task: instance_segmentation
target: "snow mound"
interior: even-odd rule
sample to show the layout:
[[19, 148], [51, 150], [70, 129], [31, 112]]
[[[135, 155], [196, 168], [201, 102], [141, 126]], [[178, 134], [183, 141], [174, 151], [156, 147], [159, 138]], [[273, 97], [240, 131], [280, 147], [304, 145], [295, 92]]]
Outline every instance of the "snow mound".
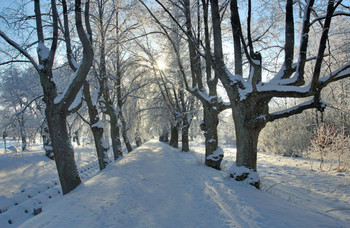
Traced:
[[248, 184], [255, 185], [256, 183], [260, 183], [260, 178], [257, 172], [254, 171], [243, 166], [237, 166], [235, 162], [234, 162], [232, 166], [229, 168], [230, 176], [236, 180], [240, 181], [244, 181], [248, 183]]

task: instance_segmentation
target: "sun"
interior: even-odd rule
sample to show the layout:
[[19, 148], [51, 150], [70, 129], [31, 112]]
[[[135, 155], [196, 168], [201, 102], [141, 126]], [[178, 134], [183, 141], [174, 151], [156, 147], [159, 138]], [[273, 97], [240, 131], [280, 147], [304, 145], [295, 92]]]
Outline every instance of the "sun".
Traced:
[[165, 70], [167, 67], [167, 63], [162, 59], [161, 59], [157, 61], [157, 66], [159, 70]]

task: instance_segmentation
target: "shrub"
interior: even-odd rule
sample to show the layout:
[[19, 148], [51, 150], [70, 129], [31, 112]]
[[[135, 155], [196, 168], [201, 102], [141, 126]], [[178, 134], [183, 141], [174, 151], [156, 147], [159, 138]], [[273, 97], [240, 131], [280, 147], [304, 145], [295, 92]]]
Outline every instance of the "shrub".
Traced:
[[310, 143], [310, 139], [312, 136], [312, 132], [309, 127], [304, 118], [292, 117], [290, 118], [277, 120], [271, 123], [268, 123], [261, 133], [259, 138], [259, 142], [258, 146], [259, 150], [264, 152], [278, 154], [286, 156], [303, 156], [303, 151], [308, 147]]
[[310, 159], [311, 169], [313, 168], [313, 163], [315, 159], [319, 160], [319, 167], [321, 171], [331, 170], [334, 164], [336, 164], [336, 168], [338, 172], [344, 172], [348, 170], [350, 166], [350, 136], [345, 133], [345, 129], [337, 130], [334, 126], [325, 124], [321, 124], [315, 131], [313, 138], [312, 138], [310, 147], [308, 149], [308, 155]]

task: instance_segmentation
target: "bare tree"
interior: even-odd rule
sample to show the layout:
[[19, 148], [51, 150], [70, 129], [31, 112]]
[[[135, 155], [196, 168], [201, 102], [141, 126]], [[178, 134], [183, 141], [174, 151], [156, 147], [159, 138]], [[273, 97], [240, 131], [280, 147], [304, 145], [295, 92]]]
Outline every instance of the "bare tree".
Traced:
[[[107, 166], [108, 162], [108, 157], [107, 153], [108, 147], [105, 142], [103, 136], [104, 128], [99, 116], [97, 105], [97, 100], [93, 102], [90, 92], [90, 86], [89, 81], [85, 80], [83, 87], [84, 102], [85, 101], [88, 107], [89, 121], [88, 121], [83, 118], [84, 121], [89, 125], [93, 135], [98, 159], [99, 165], [100, 170], [103, 170]], [[63, 13], [64, 17], [64, 25], [66, 48], [66, 52], [69, 65], [71, 69], [75, 72], [78, 67], [76, 63], [77, 62], [73, 56], [72, 51], [70, 34], [69, 27], [68, 9], [66, 1], [62, 0]], [[92, 43], [92, 36], [89, 37], [90, 43]], [[98, 94], [101, 96], [101, 93]]]
[[[244, 166], [249, 170], [256, 171], [257, 166], [257, 146], [259, 133], [265, 127], [266, 123], [277, 119], [284, 118], [300, 113], [305, 110], [313, 108], [323, 110], [325, 105], [320, 98], [322, 89], [331, 83], [350, 76], [350, 63], [347, 63], [326, 75], [321, 74], [322, 65], [325, 60], [328, 36], [331, 25], [332, 17], [336, 15], [335, 11], [340, 5], [342, 1], [329, 0], [326, 13], [315, 18], [322, 26], [322, 30], [317, 53], [314, 58], [308, 59], [308, 42], [311, 24], [311, 17], [315, 9], [313, 0], [308, 0], [303, 13], [303, 22], [298, 57], [298, 61], [294, 64], [294, 19], [293, 0], [287, 0], [285, 8], [285, 31], [284, 62], [279, 72], [268, 82], [262, 82], [262, 73], [263, 59], [261, 54], [254, 49], [252, 34], [250, 30], [251, 18], [251, 1], [248, 1], [247, 34], [247, 40], [244, 37], [237, 0], [232, 0], [230, 4], [232, 29], [233, 33], [235, 70], [234, 74], [230, 73], [224, 61], [221, 33], [221, 21], [219, 4], [217, 0], [211, 0], [211, 9], [214, 38], [214, 68], [230, 99], [237, 140], [237, 153], [236, 162], [237, 166]], [[273, 113], [269, 112], [269, 102], [275, 97], [311, 98], [309, 100], [289, 109]], [[305, 85], [305, 72], [307, 60], [314, 60], [313, 64], [312, 77], [309, 83]], [[249, 172], [238, 172], [239, 169], [232, 169], [231, 175], [238, 180], [249, 178]], [[242, 48], [249, 65], [249, 77], [243, 77], [243, 59], [241, 54]], [[258, 187], [260, 182], [256, 180], [251, 183]]]
[[[246, 33], [242, 31], [244, 27], [241, 18], [244, 13], [240, 11], [237, 0], [225, 1], [221, 5], [218, 0], [210, 0], [210, 6], [207, 1], [202, 1], [205, 35], [208, 31], [213, 30], [213, 39], [208, 39], [209, 35], [204, 37], [205, 46], [192, 34], [193, 30], [190, 19], [191, 8], [189, 8], [190, 1], [185, 0], [178, 3], [170, 2], [176, 7], [181, 8], [187, 17], [185, 29], [162, 2], [157, 0], [158, 4], [164, 9], [182, 31], [188, 39], [191, 58], [192, 82], [199, 76], [197, 56], [202, 56], [206, 62], [208, 76], [210, 68], [214, 69], [215, 77], [209, 77], [208, 87], [210, 95], [210, 84], [219, 79], [225, 89], [230, 101], [229, 107], [231, 108], [234, 122], [237, 140], [237, 158], [236, 165], [247, 169], [238, 169], [232, 168], [231, 175], [238, 180], [251, 179], [251, 183], [259, 188], [259, 181], [255, 174], [249, 175], [256, 171], [257, 157], [257, 144], [260, 131], [264, 128], [267, 122], [271, 122], [277, 119], [284, 118], [300, 113], [305, 110], [313, 108], [323, 111], [325, 105], [321, 98], [321, 91], [329, 84], [350, 76], [349, 70], [350, 64], [346, 62], [336, 69], [324, 71], [322, 67], [327, 57], [337, 58], [325, 50], [333, 44], [327, 43], [331, 26], [332, 17], [349, 15], [349, 7], [344, 6], [341, 1], [328, 0], [326, 11], [322, 11], [322, 7], [314, 7], [314, 1], [310, 0], [299, 6], [303, 9], [303, 16], [298, 57], [298, 61], [294, 63], [295, 36], [296, 32], [294, 16], [294, 1], [288, 0], [285, 5], [285, 35], [283, 51], [284, 57], [284, 62], [279, 71], [267, 82], [263, 82], [263, 55], [256, 48], [256, 43], [269, 33], [270, 28], [258, 35], [256, 31], [252, 31], [252, 0], [247, 1]], [[222, 27], [223, 15], [229, 6], [231, 14], [231, 28], [233, 40], [234, 62], [234, 73], [231, 72], [224, 55], [222, 33]], [[285, 97], [309, 99], [308, 101], [299, 104], [294, 107], [276, 112], [269, 112], [269, 103], [274, 98], [287, 98]], [[313, 54], [309, 46], [310, 27], [321, 26], [320, 39], [317, 48], [317, 53]], [[196, 91], [201, 92], [201, 81], [197, 80], [191, 92], [195, 95]], [[311, 79], [306, 80], [305, 76], [307, 69], [311, 69]], [[150, 13], [157, 23], [161, 23], [148, 7]], [[210, 106], [216, 110], [220, 110], [220, 103]], [[206, 97], [214, 98], [214, 104], [218, 97], [214, 94]], [[211, 24], [208, 23], [209, 9], [211, 18]], [[213, 44], [213, 54], [210, 50], [211, 40]], [[162, 26], [164, 33], [168, 33], [166, 27]], [[202, 45], [205, 51], [200, 52]], [[204, 98], [197, 95], [200, 100]], [[341, 6], [341, 10], [335, 11]], [[209, 98], [209, 103], [213, 103]]]
[[93, 56], [93, 52], [91, 44], [87, 35], [92, 36], [89, 21], [89, 0], [85, 4], [85, 20], [86, 32], [83, 26], [81, 4], [80, 0], [75, 0], [75, 23], [79, 38], [83, 47], [83, 57], [71, 82], [66, 89], [63, 94], [59, 95], [57, 90], [57, 86], [53, 80], [53, 66], [59, 37], [58, 20], [58, 13], [55, 0], [51, 0], [51, 11], [52, 29], [51, 46], [49, 49], [45, 44], [45, 36], [41, 10], [41, 5], [39, 0], [35, 0], [34, 5], [36, 24], [38, 62], [23, 48], [10, 38], [2, 31], [0, 31], [0, 36], [8, 43], [28, 59], [37, 71], [39, 75], [44, 94], [44, 101], [46, 105], [45, 111], [57, 168], [63, 192], [63, 194], [67, 194], [81, 183], [81, 181], [74, 158], [74, 152], [69, 139], [66, 122], [67, 115], [76, 108], [74, 101], [86, 78], [92, 64]]

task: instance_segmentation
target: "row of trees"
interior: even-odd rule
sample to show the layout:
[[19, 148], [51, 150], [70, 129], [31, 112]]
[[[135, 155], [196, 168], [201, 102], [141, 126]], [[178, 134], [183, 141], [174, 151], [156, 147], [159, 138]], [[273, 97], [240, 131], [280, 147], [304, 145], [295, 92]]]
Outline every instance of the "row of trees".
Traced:
[[[53, 149], [56, 164], [64, 195], [80, 184], [81, 180], [78, 173], [74, 158], [74, 153], [70, 138], [71, 130], [67, 120], [73, 113], [77, 114], [91, 129], [96, 148], [100, 169], [104, 169], [109, 160], [107, 156], [108, 145], [104, 138], [104, 127], [101, 117], [108, 116], [112, 148], [114, 159], [118, 159], [122, 155], [121, 146], [121, 135], [129, 153], [132, 149], [127, 132], [130, 128], [127, 123], [127, 118], [134, 118], [123, 114], [125, 101], [137, 92], [146, 83], [141, 80], [145, 73], [136, 64], [138, 60], [131, 51], [126, 52], [130, 35], [137, 27], [137, 23], [129, 21], [132, 17], [122, 8], [132, 6], [119, 1], [84, 1], [73, 1], [47, 2], [34, 1], [34, 16], [23, 14], [19, 21], [11, 16], [1, 18], [10, 26], [14, 26], [25, 35], [34, 33], [38, 36], [34, 39], [29, 36], [23, 41], [10, 38], [7, 32], [1, 31], [0, 36], [22, 55], [10, 55], [11, 50], [7, 50], [11, 59], [5, 63], [12, 64], [19, 62], [29, 62], [39, 76], [41, 86], [41, 90], [36, 92], [41, 99], [19, 99], [26, 104], [14, 103], [16, 118], [19, 122], [30, 109], [40, 109], [42, 100], [46, 109], [41, 117], [48, 124], [49, 135], [42, 138], [49, 143], [45, 149]], [[122, 84], [127, 71], [131, 68], [134, 75], [130, 76], [127, 83]], [[25, 77], [18, 81], [18, 85], [30, 84]], [[33, 56], [32, 46], [37, 46], [37, 57]], [[27, 12], [23, 5], [21, 10], [16, 13]], [[66, 58], [61, 54], [65, 46]], [[8, 87], [8, 91], [14, 88], [4, 84]], [[27, 67], [21, 72], [29, 71]], [[28, 31], [32, 26], [36, 29]], [[76, 135], [74, 139], [80, 139]]]
[[[178, 147], [178, 136], [181, 129], [183, 151], [189, 151], [189, 130], [195, 116], [201, 110], [203, 119], [199, 124], [205, 138], [205, 164], [218, 170], [224, 155], [218, 145], [218, 134], [219, 114], [226, 109], [231, 109], [237, 144], [237, 157], [236, 166], [246, 168], [244, 172], [237, 172], [242, 169], [232, 169], [231, 176], [238, 180], [249, 179], [251, 174], [257, 171], [257, 150], [259, 134], [268, 122], [298, 114], [305, 110], [315, 108], [322, 112], [326, 104], [321, 100], [323, 90], [332, 83], [350, 76], [350, 59], [337, 51], [347, 42], [330, 42], [334, 34], [341, 31], [346, 23], [339, 23], [338, 17], [348, 20], [345, 16], [349, 15], [349, 6], [334, 0], [323, 2], [289, 0], [276, 4], [264, 1], [210, 0], [156, 1], [152, 3], [140, 0], [136, 1], [99, 0], [89, 1], [41, 1], [34, 0], [34, 16], [24, 14], [20, 17], [2, 16], [3, 23], [18, 28], [25, 40], [16, 40], [1, 29], [0, 36], [13, 48], [3, 50], [9, 60], [3, 63], [29, 62], [39, 76], [41, 88], [45, 110], [43, 114], [49, 130], [50, 141], [47, 146], [52, 147], [64, 195], [81, 183], [74, 160], [67, 120], [74, 113], [88, 125], [92, 132], [101, 169], [105, 168], [109, 160], [107, 155], [106, 130], [104, 118], [108, 119], [113, 155], [115, 160], [122, 156], [121, 137], [128, 151], [132, 150], [130, 134], [139, 145], [143, 135], [159, 133], [165, 142], [170, 132], [170, 145]], [[287, 109], [270, 111], [274, 101], [278, 103], [280, 98], [296, 98], [295, 105]], [[15, 102], [15, 112], [32, 106], [35, 97]], [[253, 178], [251, 183], [259, 188], [259, 180]], [[33, 46], [37, 47], [37, 57], [34, 56]], [[257, 15], [263, 9], [265, 13]], [[36, 34], [35, 40], [30, 34]], [[35, 104], [38, 108], [44, 105]]]
[[[257, 164], [257, 149], [259, 134], [268, 122], [298, 114], [305, 110], [315, 108], [322, 112], [326, 106], [321, 97], [321, 92], [330, 84], [350, 76], [349, 70], [350, 66], [349, 60], [335, 52], [337, 43], [329, 43], [332, 33], [332, 20], [338, 16], [349, 16], [349, 6], [342, 4], [342, 1], [327, 1], [327, 3], [317, 3], [311, 0], [305, 4], [291, 0], [277, 4], [282, 8], [284, 23], [275, 18], [271, 20], [268, 14], [260, 16], [255, 22], [263, 20], [269, 24], [266, 28], [263, 24], [254, 25], [253, 21], [256, 17], [253, 10], [256, 6], [250, 1], [246, 4], [234, 0], [220, 2], [216, 0], [204, 1], [155, 1], [166, 13], [170, 20], [178, 26], [175, 30], [163, 23], [145, 3], [141, 1], [162, 30], [164, 35], [171, 43], [172, 48], [178, 62], [178, 69], [182, 74], [185, 87], [189, 93], [198, 98], [202, 103], [204, 114], [203, 128], [206, 139], [206, 164], [214, 168], [219, 168], [223, 156], [217, 148], [217, 115], [228, 106], [232, 111], [232, 115], [235, 126], [237, 145], [236, 165], [247, 167], [243, 173], [238, 169], [232, 169], [231, 176], [238, 180], [249, 178], [250, 174], [256, 170]], [[191, 77], [187, 77], [181, 58], [182, 53], [172, 33], [176, 32], [187, 39], [190, 63]], [[294, 107], [273, 112], [269, 111], [269, 104], [277, 98], [288, 98], [301, 99]], [[233, 60], [234, 66], [230, 67], [229, 60], [224, 55], [224, 48], [223, 32], [232, 31]], [[229, 104], [224, 103], [218, 96], [217, 89], [218, 80], [222, 83], [229, 100]], [[260, 6], [267, 10], [276, 10], [282, 12], [265, 2]], [[225, 24], [226, 13], [229, 7], [230, 27]], [[265, 59], [268, 64], [273, 59], [275, 72], [270, 66], [265, 66]], [[263, 59], [263, 54], [267, 54], [266, 50], [276, 54]], [[194, 10], [198, 19], [193, 23], [191, 14]], [[302, 20], [295, 18], [297, 5]], [[201, 63], [206, 66], [206, 77], [203, 74]], [[258, 187], [259, 181], [252, 178], [252, 184]], [[278, 36], [280, 30], [284, 30], [284, 37]], [[296, 36], [300, 42], [299, 46], [295, 45]], [[341, 25], [337, 23], [334, 27], [338, 29]], [[265, 70], [272, 75], [263, 74]], [[241, 15], [247, 15], [242, 21]], [[191, 83], [187, 82], [187, 78], [191, 78]], [[206, 83], [203, 83], [202, 78], [206, 78]], [[270, 38], [270, 43], [264, 40]], [[280, 57], [281, 52], [284, 56]]]

